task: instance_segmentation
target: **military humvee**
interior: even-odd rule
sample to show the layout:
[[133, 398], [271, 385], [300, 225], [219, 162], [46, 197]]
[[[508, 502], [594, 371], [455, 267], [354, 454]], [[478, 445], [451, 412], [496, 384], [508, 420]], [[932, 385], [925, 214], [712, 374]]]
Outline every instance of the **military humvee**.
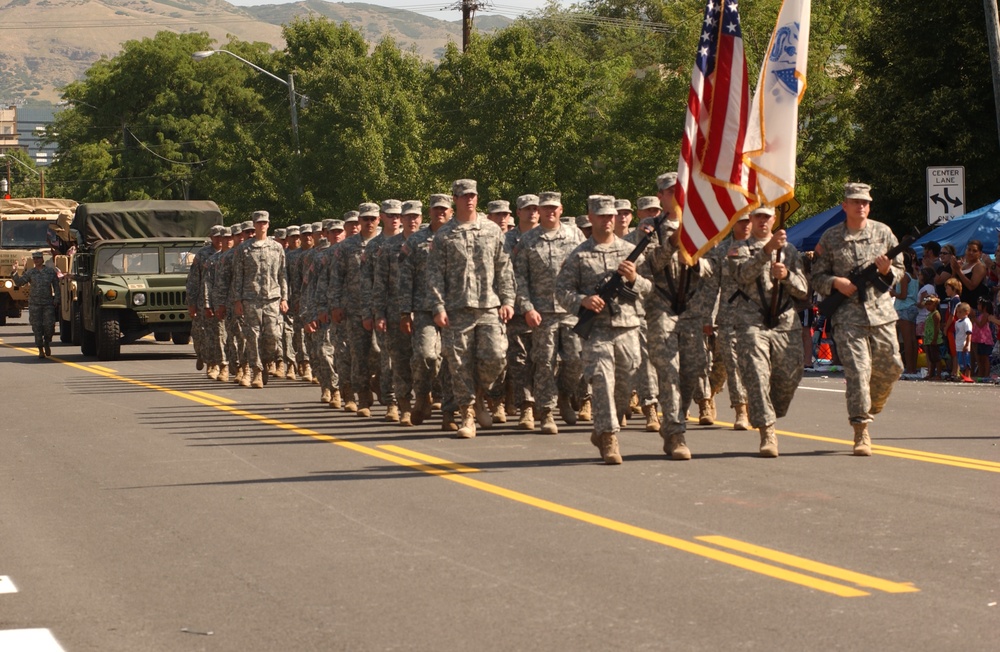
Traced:
[[190, 342], [191, 326], [185, 287], [189, 268], [195, 254], [207, 241], [211, 227], [223, 221], [218, 205], [210, 201], [150, 201], [80, 204], [72, 226], [80, 233], [82, 242], [70, 265], [76, 288], [76, 298], [63, 304], [61, 319], [71, 323], [74, 343], [79, 343], [84, 355], [97, 355], [99, 360], [119, 359], [121, 345], [132, 343], [151, 333], [159, 341], [171, 340], [178, 345]]

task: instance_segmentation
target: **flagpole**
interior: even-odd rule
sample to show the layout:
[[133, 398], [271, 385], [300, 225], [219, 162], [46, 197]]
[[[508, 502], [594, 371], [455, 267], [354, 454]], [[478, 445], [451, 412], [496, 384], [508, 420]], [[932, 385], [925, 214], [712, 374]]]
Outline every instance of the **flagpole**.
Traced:
[[998, 138], [1000, 138], [1000, 15], [998, 15], [998, 7], [997, 0], [984, 0], [987, 25], [986, 25], [989, 44], [996, 117], [998, 129]]

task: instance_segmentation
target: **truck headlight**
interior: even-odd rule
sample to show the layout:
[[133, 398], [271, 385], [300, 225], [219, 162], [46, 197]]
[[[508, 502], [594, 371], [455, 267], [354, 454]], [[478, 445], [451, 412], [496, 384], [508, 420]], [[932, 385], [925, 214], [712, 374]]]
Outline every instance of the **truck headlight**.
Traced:
[[13, 284], [12, 280], [9, 280], [9, 279], [4, 281], [4, 288], [7, 289], [11, 289], [13, 288]]
[[135, 293], [132, 297], [132, 301], [133, 305], [138, 306], [144, 306], [146, 303], [146, 297], [145, 293]]

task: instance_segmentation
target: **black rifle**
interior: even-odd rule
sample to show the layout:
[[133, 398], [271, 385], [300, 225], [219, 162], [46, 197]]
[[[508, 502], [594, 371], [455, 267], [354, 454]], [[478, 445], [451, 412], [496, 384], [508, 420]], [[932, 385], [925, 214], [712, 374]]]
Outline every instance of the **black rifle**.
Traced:
[[[618, 296], [625, 295], [633, 302], [637, 296], [633, 291], [627, 288], [621, 275], [613, 271], [609, 277], [597, 286], [595, 292], [604, 302], [607, 309], [612, 316], [617, 316], [621, 310], [617, 302]], [[581, 306], [578, 311], [578, 323], [573, 327], [573, 331], [583, 339], [588, 340], [594, 326], [594, 320], [600, 313], [591, 310]], [[650, 243], [654, 234], [659, 232], [663, 220], [661, 216], [655, 220], [653, 230], [646, 232], [625, 260], [634, 263]]]
[[[874, 261], [865, 266], [859, 266], [848, 275], [848, 280], [857, 287], [857, 294], [863, 303], [867, 288], [870, 284], [885, 293], [892, 287], [879, 273]], [[849, 297], [834, 289], [827, 297], [818, 303], [818, 309], [820, 314], [827, 318], [831, 317]], [[889, 250], [886, 254], [890, 261], [912, 245], [914, 241], [930, 230], [929, 228], [919, 234], [906, 236], [894, 247]]]

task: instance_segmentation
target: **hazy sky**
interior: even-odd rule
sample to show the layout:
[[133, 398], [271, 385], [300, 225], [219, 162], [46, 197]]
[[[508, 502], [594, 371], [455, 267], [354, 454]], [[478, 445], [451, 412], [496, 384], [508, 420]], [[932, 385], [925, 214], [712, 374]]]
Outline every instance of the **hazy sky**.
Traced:
[[[376, 0], [365, 3], [376, 5], [409, 10], [443, 20], [453, 21], [461, 19], [461, 12], [446, 10], [461, 0], [437, 2], [433, 0]], [[498, 0], [490, 4], [491, 8], [477, 12], [477, 15], [503, 15], [514, 19], [519, 15], [544, 7], [546, 0]], [[242, 6], [253, 6], [265, 4], [283, 4], [297, 0], [228, 0], [231, 4]]]

